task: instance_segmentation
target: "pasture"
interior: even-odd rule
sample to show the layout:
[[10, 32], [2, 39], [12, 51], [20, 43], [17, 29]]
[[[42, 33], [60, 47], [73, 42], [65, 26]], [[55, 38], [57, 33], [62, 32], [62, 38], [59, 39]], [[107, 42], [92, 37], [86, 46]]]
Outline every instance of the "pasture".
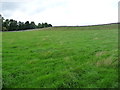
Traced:
[[112, 25], [84, 27], [55, 27], [47, 28], [43, 30], [28, 31], [20, 32], [3, 32], [2, 35], [2, 45], [3, 43], [2, 52], [2, 64], [3, 88], [117, 88], [118, 86], [118, 32], [117, 25], [112, 24]]

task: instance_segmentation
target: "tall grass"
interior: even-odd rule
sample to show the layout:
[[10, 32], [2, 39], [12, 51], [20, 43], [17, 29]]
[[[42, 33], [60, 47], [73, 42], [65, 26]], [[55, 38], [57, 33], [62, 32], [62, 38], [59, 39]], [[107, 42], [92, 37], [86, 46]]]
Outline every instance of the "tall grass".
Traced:
[[55, 27], [44, 30], [38, 31], [15, 32], [3, 32], [3, 87], [6, 88], [114, 88], [118, 87], [118, 67], [117, 69], [118, 61], [118, 33], [117, 29], [104, 29], [101, 25], [101, 29], [93, 30], [81, 30], [81, 27]]

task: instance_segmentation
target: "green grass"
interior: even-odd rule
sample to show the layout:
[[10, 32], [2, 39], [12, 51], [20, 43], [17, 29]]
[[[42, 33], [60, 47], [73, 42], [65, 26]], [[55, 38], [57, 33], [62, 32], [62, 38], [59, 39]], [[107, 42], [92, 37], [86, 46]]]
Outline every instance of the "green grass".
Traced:
[[86, 30], [84, 27], [55, 27], [42, 30], [38, 31], [14, 32], [3, 32], [3, 59], [2, 63], [3, 67], [3, 88], [114, 88], [118, 87], [118, 70], [117, 66], [118, 60], [118, 30], [109, 26], [107, 29], [102, 26], [97, 27], [99, 28], [89, 29], [89, 27], [88, 26]]
[[[0, 90], [2, 87], [2, 44], [0, 44]], [[0, 32], [0, 43], [2, 43], [2, 32]]]

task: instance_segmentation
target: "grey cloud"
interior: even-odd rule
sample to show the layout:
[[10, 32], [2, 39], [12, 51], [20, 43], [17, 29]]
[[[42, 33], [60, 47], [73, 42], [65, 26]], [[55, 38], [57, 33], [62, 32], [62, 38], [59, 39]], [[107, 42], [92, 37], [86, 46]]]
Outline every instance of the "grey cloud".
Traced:
[[3, 3], [2, 4], [2, 9], [3, 11], [8, 10], [15, 10], [19, 8], [20, 8], [20, 7], [22, 3], [14, 2], [5, 2]]
[[10, 17], [14, 11], [18, 10], [21, 6], [22, 8], [22, 3], [18, 2], [20, 3], [16, 2], [3, 2], [2, 5], [2, 12], [5, 17]]

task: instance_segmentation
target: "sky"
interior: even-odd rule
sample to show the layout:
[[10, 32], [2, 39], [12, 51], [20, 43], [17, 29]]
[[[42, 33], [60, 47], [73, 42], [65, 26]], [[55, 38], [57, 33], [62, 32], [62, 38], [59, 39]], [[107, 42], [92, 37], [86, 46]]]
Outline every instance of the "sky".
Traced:
[[22, 22], [29, 21], [33, 21], [37, 24], [39, 23], [46, 22], [51, 24], [54, 26], [75, 26], [92, 25], [101, 24], [114, 23], [118, 22], [118, 4], [119, 0], [1, 0], [0, 3], [0, 7], [2, 7], [0, 10], [0, 14], [6, 19], [13, 19], [19, 21], [24, 21]]

